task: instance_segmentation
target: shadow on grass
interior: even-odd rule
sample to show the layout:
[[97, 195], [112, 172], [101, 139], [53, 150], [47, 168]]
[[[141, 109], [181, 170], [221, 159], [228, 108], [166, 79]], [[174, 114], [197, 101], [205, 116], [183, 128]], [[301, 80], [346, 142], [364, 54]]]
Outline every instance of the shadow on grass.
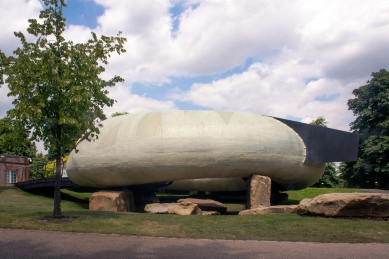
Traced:
[[[89, 202], [88, 200], [80, 199], [76, 197], [63, 192], [61, 191], [61, 200], [66, 201], [72, 202], [79, 206], [80, 208], [85, 209], [89, 209]], [[25, 190], [25, 192], [29, 193], [29, 194], [41, 196], [48, 198], [53, 199], [54, 195], [54, 188], [52, 187], [48, 187], [46, 188], [40, 188], [28, 190]]]
[[61, 199], [64, 200], [72, 202], [78, 205], [80, 208], [89, 210], [89, 200], [79, 199], [75, 197], [62, 192], [61, 193]]

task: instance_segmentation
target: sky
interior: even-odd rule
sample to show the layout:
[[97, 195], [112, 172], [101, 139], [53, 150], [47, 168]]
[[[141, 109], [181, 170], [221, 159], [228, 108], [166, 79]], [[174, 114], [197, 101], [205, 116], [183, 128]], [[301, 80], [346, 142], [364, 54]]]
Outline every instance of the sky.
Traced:
[[[89, 39], [91, 30], [99, 35], [114, 36], [121, 30], [127, 39], [125, 46], [127, 52], [121, 55], [113, 55], [102, 77], [110, 78], [118, 74], [126, 80], [109, 90], [109, 96], [117, 101], [114, 106], [103, 108], [108, 117], [115, 112], [134, 112], [152, 110], [202, 110], [247, 111], [308, 123], [320, 116], [325, 116], [329, 127], [349, 131], [349, 125], [355, 118], [347, 105], [348, 100], [354, 98], [352, 91], [365, 84], [371, 77], [371, 73], [383, 69], [389, 69], [389, 0], [372, 0], [368, 1], [348, 0], [198, 0], [67, 0], [68, 7], [64, 9], [67, 25], [64, 37], [75, 42], [84, 42]], [[43, 5], [37, 0], [0, 0], [0, 47], [8, 56], [20, 44], [13, 31], [23, 31], [29, 40], [35, 40], [26, 33], [29, 18], [37, 18]], [[4, 84], [0, 89], [0, 117], [5, 116], [7, 110], [12, 108], [12, 98], [7, 97], [8, 88]]]

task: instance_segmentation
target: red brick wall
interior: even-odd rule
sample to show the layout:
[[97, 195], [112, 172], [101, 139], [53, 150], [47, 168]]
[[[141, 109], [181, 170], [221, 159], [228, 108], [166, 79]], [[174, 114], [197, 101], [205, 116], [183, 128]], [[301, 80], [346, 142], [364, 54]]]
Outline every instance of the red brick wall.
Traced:
[[0, 184], [5, 184], [6, 177], [5, 172], [5, 166], [1, 161], [0, 159]]
[[29, 175], [29, 159], [26, 157], [13, 156], [1, 155], [0, 153], [0, 184], [6, 184], [6, 171], [9, 170], [17, 170], [16, 178], [16, 182], [27, 181], [28, 181]]

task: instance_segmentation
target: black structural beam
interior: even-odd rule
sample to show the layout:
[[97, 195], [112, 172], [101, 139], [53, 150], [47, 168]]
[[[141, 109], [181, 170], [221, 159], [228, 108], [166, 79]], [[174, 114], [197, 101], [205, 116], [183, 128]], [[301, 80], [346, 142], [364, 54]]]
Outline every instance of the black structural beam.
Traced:
[[273, 117], [293, 129], [302, 139], [306, 147], [306, 156], [305, 163], [341, 162], [357, 161], [358, 153], [359, 135], [353, 133], [317, 126], [279, 118]]
[[[19, 188], [23, 190], [32, 189], [44, 188], [51, 187], [55, 187], [55, 179], [53, 178], [49, 178], [45, 179], [42, 179], [34, 180], [23, 182], [16, 183], [15, 185]], [[76, 186], [69, 178], [64, 178], [66, 177], [62, 178], [61, 179], [61, 188], [72, 188]]]

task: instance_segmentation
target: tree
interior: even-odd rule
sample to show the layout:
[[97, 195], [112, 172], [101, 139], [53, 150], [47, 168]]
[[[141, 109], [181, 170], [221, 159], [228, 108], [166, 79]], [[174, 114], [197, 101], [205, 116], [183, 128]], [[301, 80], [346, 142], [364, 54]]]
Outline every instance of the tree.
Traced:
[[111, 118], [124, 115], [129, 114], [128, 112], [116, 112], [112, 114], [111, 117]]
[[348, 100], [349, 110], [353, 111], [354, 116], [357, 116], [354, 122], [350, 123], [351, 130], [360, 135], [359, 154], [357, 162], [349, 163], [344, 163], [341, 168], [343, 177], [347, 182], [348, 186], [353, 187], [365, 187], [370, 188], [375, 187], [389, 189], [389, 72], [383, 68], [378, 72], [372, 73], [372, 79], [366, 82], [367, 84], [358, 88], [353, 91], [354, 99]]
[[[330, 188], [339, 187], [341, 183], [341, 179], [337, 176], [337, 172], [335, 163], [331, 162], [327, 163], [326, 162], [326, 167], [322, 177], [312, 186], [315, 187], [321, 187]], [[309, 124], [322, 127], [327, 127], [328, 122], [326, 120], [322, 115], [315, 120], [311, 121]]]
[[313, 125], [327, 128], [328, 121], [327, 123], [326, 119], [322, 116], [318, 117], [316, 120], [312, 120], [309, 124]]
[[3, 117], [5, 118], [0, 119], [0, 154], [14, 155], [21, 156], [26, 156], [31, 158], [35, 157], [36, 153], [36, 149], [35, 144], [30, 141], [28, 137], [29, 137], [29, 132], [23, 127], [19, 121], [13, 120], [8, 117]]
[[30, 165], [30, 179], [32, 180], [41, 179], [45, 177], [46, 169], [46, 164], [48, 164], [48, 161], [47, 156], [42, 154], [43, 153], [38, 153], [33, 159], [31, 164]]
[[43, 0], [45, 7], [40, 13], [40, 20], [29, 19], [28, 33], [36, 37], [36, 42], [27, 42], [25, 36], [20, 32], [15, 32], [15, 36], [19, 38], [22, 45], [13, 52], [13, 56], [6, 57], [0, 50], [1, 65], [3, 71], [8, 77], [5, 81], [10, 89], [9, 96], [14, 96], [14, 108], [8, 112], [8, 116], [20, 121], [25, 128], [31, 132], [31, 140], [42, 140], [46, 149], [50, 148], [55, 154], [56, 166], [56, 176], [53, 217], [62, 217], [61, 208], [60, 188], [61, 174], [60, 161], [63, 151], [74, 149], [78, 139], [90, 140], [97, 137], [99, 131], [98, 126], [94, 124], [94, 119], [103, 115], [103, 106], [112, 106], [115, 101], [107, 96], [108, 92], [106, 88], [111, 87], [120, 82], [124, 81], [121, 77], [116, 76], [108, 80], [100, 79], [99, 75], [105, 71], [103, 65], [107, 65], [110, 53], [115, 52], [119, 54], [125, 52], [123, 46], [126, 39], [120, 36], [120, 32], [116, 37], [98, 36], [92, 32], [92, 38], [85, 43], [76, 44], [71, 41], [65, 41], [63, 34], [66, 28], [62, 10], [66, 5], [64, 0]]

